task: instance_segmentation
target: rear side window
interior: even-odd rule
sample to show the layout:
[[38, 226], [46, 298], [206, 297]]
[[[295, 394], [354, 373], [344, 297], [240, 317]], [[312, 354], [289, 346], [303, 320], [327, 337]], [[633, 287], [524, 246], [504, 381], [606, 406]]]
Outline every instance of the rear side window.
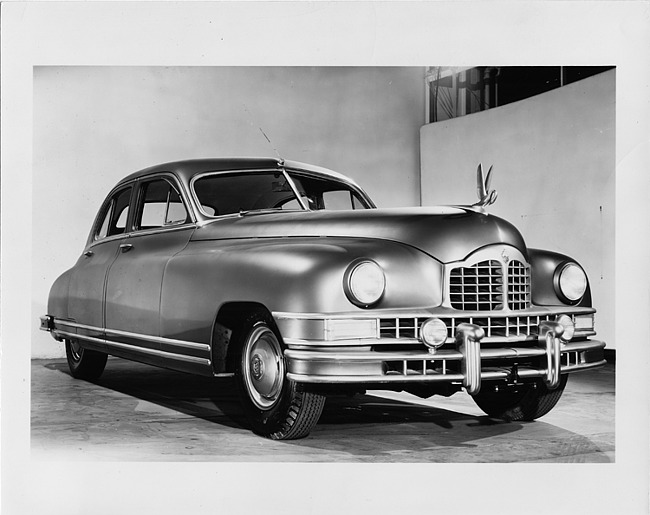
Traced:
[[99, 240], [111, 236], [125, 233], [128, 216], [131, 193], [132, 188], [128, 187], [114, 193], [104, 207], [103, 210], [100, 224], [95, 235], [95, 240]]
[[164, 179], [160, 178], [143, 183], [141, 188], [139, 214], [137, 218], [135, 226], [136, 230], [143, 230], [183, 224], [188, 221], [188, 213], [177, 190], [171, 183]]

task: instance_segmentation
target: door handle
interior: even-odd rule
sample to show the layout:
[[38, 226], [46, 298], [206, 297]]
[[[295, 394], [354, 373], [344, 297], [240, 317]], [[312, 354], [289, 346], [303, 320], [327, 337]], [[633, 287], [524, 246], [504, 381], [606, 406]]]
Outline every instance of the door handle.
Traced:
[[120, 247], [121, 251], [124, 253], [129, 251], [132, 250], [133, 246], [132, 244], [121, 244]]

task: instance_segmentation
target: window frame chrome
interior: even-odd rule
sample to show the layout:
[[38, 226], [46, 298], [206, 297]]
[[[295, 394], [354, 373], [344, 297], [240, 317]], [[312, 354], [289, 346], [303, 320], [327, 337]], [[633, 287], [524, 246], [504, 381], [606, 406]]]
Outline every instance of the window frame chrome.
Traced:
[[[98, 245], [104, 243], [127, 238], [134, 234], [141, 235], [150, 235], [162, 232], [168, 232], [195, 228], [198, 220], [194, 208], [184, 184], [174, 173], [167, 171], [157, 171], [150, 174], [135, 178], [119, 183], [108, 193], [103, 201], [94, 221], [84, 251], [85, 252]], [[189, 222], [150, 229], [138, 230], [134, 229], [135, 219], [135, 206], [139, 200], [141, 183], [153, 180], [159, 177], [165, 178], [177, 190], [189, 217]], [[97, 240], [96, 235], [99, 229], [98, 225], [103, 221], [101, 216], [107, 204], [117, 192], [128, 187], [132, 188], [129, 203], [129, 212], [124, 233], [112, 235]]]
[[[86, 250], [98, 243], [123, 238], [128, 234], [129, 221], [132, 216], [132, 206], [135, 187], [137, 180], [133, 180], [116, 185], [106, 196], [100, 207], [93, 223], [87, 243]], [[102, 238], [98, 238], [98, 233], [105, 218], [106, 214], [105, 210], [108, 204], [108, 209], [112, 209], [112, 203], [114, 195], [127, 188], [131, 188], [128, 207], [128, 214], [124, 232], [119, 234], [109, 235]]]
[[[156, 172], [149, 175], [137, 178], [135, 181], [136, 184], [133, 198], [134, 202], [133, 216], [131, 219], [130, 230], [127, 234], [134, 234], [141, 235], [158, 233], [162, 231], [168, 231], [182, 229], [196, 225], [196, 218], [191, 208], [191, 204], [184, 193], [181, 183], [175, 175], [170, 172]], [[136, 228], [136, 220], [139, 215], [138, 212], [143, 200], [143, 186], [147, 183], [159, 179], [164, 179], [170, 186], [176, 190], [187, 213], [186, 222], [166, 225], [159, 227], [147, 229], [140, 229]]]
[[195, 182], [205, 177], [226, 174], [241, 174], [241, 175], [265, 172], [282, 173], [289, 184], [295, 197], [302, 209], [289, 211], [313, 211], [303, 201], [292, 177], [290, 173], [295, 173], [299, 175], [311, 176], [318, 179], [328, 179], [344, 185], [357, 194], [362, 201], [366, 203], [368, 207], [363, 209], [374, 209], [376, 207], [370, 198], [356, 184], [342, 180], [338, 177], [332, 176], [322, 173], [290, 167], [281, 166], [277, 168], [261, 168], [220, 170], [200, 172], [190, 178], [189, 183], [190, 197], [194, 203], [197, 211], [208, 220], [215, 220], [239, 216], [239, 213], [231, 213], [215, 216], [207, 214], [203, 209], [195, 190]]

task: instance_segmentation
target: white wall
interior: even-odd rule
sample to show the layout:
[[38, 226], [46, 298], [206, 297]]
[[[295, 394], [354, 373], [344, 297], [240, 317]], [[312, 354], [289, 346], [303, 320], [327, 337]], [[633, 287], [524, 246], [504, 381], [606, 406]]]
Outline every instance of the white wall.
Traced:
[[[78, 67], [35, 67], [34, 72], [34, 113], [33, 184], [32, 357], [62, 356], [62, 347], [36, 328], [38, 316], [45, 314], [48, 291], [55, 278], [74, 263], [81, 251], [94, 216], [106, 193], [119, 179], [136, 170], [162, 162], [188, 158], [230, 156], [275, 156], [274, 147], [283, 157], [335, 169], [356, 179], [381, 207], [419, 204], [419, 129], [424, 121], [424, 68], [356, 67], [334, 68], [281, 67]], [[272, 140], [270, 146], [260, 129]]]
[[422, 195], [423, 205], [472, 203], [476, 201], [476, 164], [483, 162], [485, 169], [494, 164], [492, 186], [500, 193], [496, 204], [488, 208], [489, 212], [507, 219], [519, 228], [529, 246], [557, 251], [572, 256], [582, 264], [590, 278], [594, 305], [599, 311], [596, 320], [598, 335], [607, 342], [608, 348], [615, 348], [614, 331], [614, 262], [615, 136], [615, 69], [526, 100], [479, 113], [424, 126], [421, 131]]

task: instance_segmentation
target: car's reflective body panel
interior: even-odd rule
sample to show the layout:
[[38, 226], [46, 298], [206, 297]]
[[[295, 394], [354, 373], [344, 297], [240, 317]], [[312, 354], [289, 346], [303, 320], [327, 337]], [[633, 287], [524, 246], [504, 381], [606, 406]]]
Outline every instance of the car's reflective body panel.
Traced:
[[511, 224], [500, 218], [467, 208], [451, 207], [435, 207], [431, 208], [379, 209], [350, 211], [321, 211], [269, 214], [259, 217], [227, 218], [209, 223], [195, 233], [192, 240], [214, 240], [240, 238], [259, 238], [303, 236], [321, 237], [334, 236], [380, 240], [398, 242], [421, 250], [440, 262], [447, 263], [464, 259], [472, 252], [485, 246], [500, 243], [513, 246], [526, 255], [526, 249], [522, 236]]
[[[42, 326], [59, 339], [78, 342], [82, 347], [177, 370], [207, 375], [236, 372], [229, 341], [243, 313], [266, 312], [282, 341], [288, 379], [308, 383], [350, 383], [376, 388], [386, 384], [447, 383], [465, 387], [473, 395], [480, 391], [482, 379], [516, 384], [523, 379], [543, 378], [551, 389], [559, 385], [559, 374], [601, 366], [603, 342], [588, 339], [594, 335], [590, 287], [576, 303], [567, 302], [558, 292], [558, 270], [574, 260], [560, 254], [526, 247], [523, 237], [513, 225], [476, 207], [377, 209], [359, 186], [343, 176], [317, 167], [272, 159], [211, 159], [162, 164], [128, 176], [113, 189], [98, 214], [84, 250], [77, 263], [54, 282]], [[191, 188], [199, 176], [229, 172], [258, 173], [276, 170], [279, 178], [269, 193], [294, 194], [301, 209], [276, 212], [265, 210], [209, 216]], [[295, 174], [338, 182], [372, 209], [335, 211], [307, 209], [307, 192], [299, 191], [290, 176]], [[172, 191], [178, 197], [174, 206], [184, 205], [187, 217], [152, 229], [144, 225], [145, 186], [162, 179], [169, 187], [165, 215], [170, 211]], [[352, 264], [365, 260], [381, 267], [385, 280], [381, 297], [368, 305], [351, 301], [346, 285]], [[449, 330], [440, 349], [425, 343], [421, 328], [433, 316]], [[117, 219], [117, 195], [125, 188], [131, 188], [131, 203], [125, 220]], [[559, 342], [568, 319], [577, 326], [575, 337]], [[258, 363], [251, 362], [252, 377], [262, 373]]]
[[[267, 238], [252, 242], [248, 240], [201, 241], [193, 242], [169, 262], [164, 282], [161, 306], [161, 334], [167, 337], [209, 343], [214, 319], [219, 308], [227, 303], [254, 302], [266, 307], [270, 312], [326, 312], [335, 313], [361, 309], [351, 305], [340, 286], [349, 262], [362, 257], [371, 258], [384, 267], [387, 277], [385, 300], [380, 301], [377, 309], [407, 309], [417, 306], [430, 308], [441, 304], [440, 288], [421, 288], [422, 283], [439, 284], [441, 280], [441, 266], [416, 249], [392, 242], [362, 241], [347, 238], [333, 237], [323, 238], [297, 237], [293, 238]], [[417, 267], [419, 275], [411, 274], [413, 267]]]
[[[532, 281], [532, 299], [534, 304], [542, 306], [549, 306], [562, 304], [563, 300], [559, 298], [554, 287], [556, 272], [563, 264], [574, 261], [569, 257], [559, 253], [537, 249], [529, 249], [529, 258], [533, 270]], [[591, 289], [588, 283], [587, 288], [582, 300], [577, 305], [585, 307], [592, 307]]]

